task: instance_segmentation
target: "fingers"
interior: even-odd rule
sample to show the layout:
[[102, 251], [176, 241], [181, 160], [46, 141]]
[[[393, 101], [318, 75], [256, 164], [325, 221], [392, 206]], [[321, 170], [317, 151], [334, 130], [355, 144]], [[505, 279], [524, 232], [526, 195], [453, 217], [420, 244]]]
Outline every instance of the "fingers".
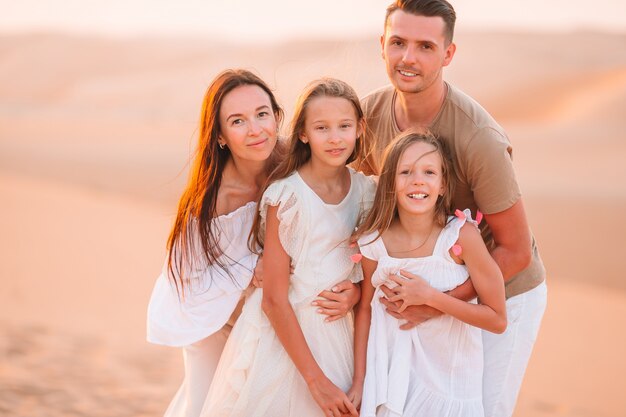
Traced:
[[332, 292], [337, 293], [339, 293], [343, 291], [350, 290], [352, 289], [354, 285], [350, 280], [347, 279], [342, 281], [336, 285], [332, 288]]
[[403, 313], [409, 305], [406, 301], [403, 301], [402, 304], [398, 310], [398, 313]]
[[401, 276], [405, 278], [406, 279], [416, 279], [420, 277], [416, 275], [409, 272], [405, 270], [400, 270], [399, 272]]
[[400, 286], [404, 285], [406, 283], [406, 279], [397, 275], [390, 275], [389, 274], [388, 279], [396, 283]]
[[379, 288], [382, 290], [386, 297], [390, 297], [396, 294], [397, 292], [389, 288], [385, 285], [381, 285]]
[[317, 313], [329, 316], [335, 316], [337, 315], [342, 316], [346, 314], [342, 311], [337, 309], [328, 309], [320, 308], [316, 310], [318, 312]]
[[357, 417], [358, 417], [358, 412], [352, 402], [347, 398], [344, 401], [344, 405], [347, 409], [350, 415]]
[[[388, 298], [387, 300], [390, 302], [394, 303], [398, 302], [402, 302], [403, 300], [402, 296], [399, 294], [397, 294], [393, 296]], [[398, 311], [400, 311], [399, 309]]]
[[400, 303], [396, 301], [397, 302], [393, 302], [388, 299], [384, 297], [382, 297], [379, 299], [382, 304], [386, 306], [387, 310], [394, 311], [395, 313], [398, 309], [400, 305]]
[[420, 323], [410, 321], [401, 325], [400, 328], [402, 330], [408, 330], [412, 329], [418, 325]]
[[[325, 291], [320, 292], [318, 296], [323, 298], [327, 300], [331, 300], [337, 302], [342, 301], [345, 297], [346, 296], [340, 293], [336, 293], [332, 291], [325, 290]], [[320, 301], [322, 300], [317, 300]]]
[[345, 317], [345, 314], [340, 314], [336, 315], [329, 315], [326, 319], [325, 317], [325, 322], [327, 322], [327, 323], [335, 321]]

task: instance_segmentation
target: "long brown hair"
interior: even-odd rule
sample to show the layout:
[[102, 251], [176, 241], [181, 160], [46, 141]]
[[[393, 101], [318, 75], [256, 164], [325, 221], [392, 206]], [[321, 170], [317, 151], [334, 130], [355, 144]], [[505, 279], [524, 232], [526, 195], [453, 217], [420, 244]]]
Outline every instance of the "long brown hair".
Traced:
[[452, 171], [452, 163], [445, 143], [426, 130], [410, 130], [401, 133], [386, 147], [383, 158], [383, 163], [373, 205], [370, 211], [350, 240], [356, 241], [359, 237], [370, 233], [377, 232], [377, 236], [374, 240], [383, 234], [390, 226], [393, 220], [398, 217], [396, 194], [396, 177], [399, 161], [406, 149], [416, 143], [422, 142], [433, 146], [442, 159], [442, 177], [445, 190], [443, 196], [438, 197], [435, 208], [435, 220], [442, 227], [446, 224], [446, 220], [452, 209], [452, 197], [454, 190], [454, 183]]
[[[178, 294], [184, 298], [184, 289], [189, 283], [189, 273], [195, 269], [199, 256], [204, 257], [206, 265], [216, 265], [228, 273], [226, 266], [220, 258], [223, 254], [219, 246], [219, 230], [215, 230], [218, 226], [212, 221], [216, 216], [217, 198], [225, 166], [232, 154], [228, 147], [220, 148], [218, 142], [221, 129], [219, 114], [224, 97], [238, 86], [255, 85], [267, 92], [278, 126], [282, 120], [283, 112], [271, 90], [264, 81], [249, 71], [241, 69], [228, 69], [217, 75], [206, 90], [201, 108], [198, 143], [187, 185], [180, 199], [175, 220], [167, 242], [168, 256], [167, 264], [169, 277], [175, 284]], [[268, 173], [276, 164], [276, 152], [281, 151], [278, 145], [267, 162]]]
[[[351, 165], [358, 170], [366, 164], [370, 172], [377, 172], [377, 167], [371, 165], [368, 157], [372, 150], [371, 145], [373, 141], [370, 133], [365, 123], [364, 114], [357, 94], [353, 88], [343, 81], [326, 77], [312, 81], [308, 84], [298, 98], [290, 126], [290, 134], [288, 138], [288, 155], [278, 165], [268, 178], [265, 189], [274, 182], [287, 177], [306, 163], [311, 157], [310, 145], [301, 141], [300, 137], [304, 134], [305, 122], [305, 115], [308, 104], [317, 97], [324, 97], [343, 98], [347, 100], [353, 105], [357, 118], [357, 122], [363, 126], [361, 137], [357, 138], [354, 150], [345, 163]], [[257, 211], [251, 231], [249, 243], [250, 249], [254, 251], [263, 247], [263, 237], [260, 228], [260, 212]]]

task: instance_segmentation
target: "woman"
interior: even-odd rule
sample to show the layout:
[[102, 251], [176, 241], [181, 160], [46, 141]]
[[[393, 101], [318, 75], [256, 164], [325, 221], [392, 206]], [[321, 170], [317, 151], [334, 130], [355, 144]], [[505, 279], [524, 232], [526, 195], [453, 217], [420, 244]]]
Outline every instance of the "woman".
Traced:
[[[185, 380], [164, 415], [194, 417], [199, 415], [227, 337], [239, 313], [243, 294], [255, 275], [256, 285], [261, 278], [261, 265], [253, 272], [258, 258], [248, 248], [248, 237], [260, 192], [269, 173], [276, 165], [282, 154], [276, 135], [283, 113], [269, 87], [257, 76], [246, 70], [226, 70], [217, 76], [206, 91], [201, 112], [199, 142], [189, 181], [179, 203], [177, 215], [167, 244], [168, 252], [166, 263], [153, 291], [148, 310], [148, 341], [158, 344], [182, 347], [185, 365]], [[359, 299], [359, 289], [348, 281], [320, 294], [320, 312], [329, 316], [327, 320], [334, 320], [345, 315]]]

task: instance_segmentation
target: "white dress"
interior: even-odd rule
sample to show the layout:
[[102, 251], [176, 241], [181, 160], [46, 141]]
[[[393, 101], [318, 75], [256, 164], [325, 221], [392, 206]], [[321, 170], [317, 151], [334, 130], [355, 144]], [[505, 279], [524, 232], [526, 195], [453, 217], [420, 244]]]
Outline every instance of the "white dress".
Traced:
[[165, 417], [198, 417], [203, 405], [217, 365], [236, 314], [236, 308], [242, 297], [242, 292], [249, 284], [258, 257], [248, 249], [247, 240], [257, 206], [255, 202], [251, 202], [232, 212], [215, 218], [212, 225], [218, 230], [218, 239], [222, 254], [219, 260], [226, 266], [227, 272], [216, 265], [211, 266], [206, 264], [200, 250], [201, 246], [197, 234], [194, 243], [196, 264], [192, 271], [187, 264], [188, 276], [191, 282], [185, 287], [184, 299], [180, 298], [173, 283], [169, 280], [166, 264], [157, 280], [148, 306], [147, 327], [147, 340], [152, 343], [183, 348], [185, 375], [184, 380], [165, 413]]
[[[279, 205], [278, 213], [280, 242], [292, 261], [294, 271], [291, 277], [288, 297], [307, 342], [317, 362], [327, 377], [342, 390], [347, 391], [351, 386], [353, 371], [353, 320], [351, 315], [329, 323], [324, 321], [325, 317], [311, 303], [319, 293], [346, 279], [356, 282], [362, 280], [362, 273], [350, 258], [358, 250], [347, 243], [362, 213], [371, 207], [376, 185], [372, 179], [350, 169], [351, 185], [346, 197], [337, 205], [326, 204], [310, 189], [297, 172], [286, 178], [272, 184], [263, 195], [260, 207], [264, 226], [267, 207]], [[246, 301], [241, 315], [234, 327], [225, 348], [202, 413], [203, 417], [323, 417], [323, 413], [312, 397], [305, 382], [281, 343], [261, 307], [262, 289], [256, 289]]]
[[[481, 329], [465, 323], [449, 315], [444, 315], [427, 321], [409, 330], [400, 330], [401, 321], [386, 313], [384, 305], [378, 300], [385, 295], [379, 287], [386, 282], [388, 275], [397, 273], [402, 269], [422, 277], [433, 287], [441, 291], [451, 290], [466, 281], [469, 275], [466, 266], [455, 263], [449, 254], [450, 249], [458, 239], [460, 229], [467, 220], [452, 216], [439, 235], [432, 255], [427, 257], [402, 259], [389, 256], [381, 238], [376, 239], [377, 233], [361, 237], [358, 242], [363, 256], [378, 262], [377, 268], [372, 277], [372, 284], [376, 289], [371, 303], [372, 312], [367, 351], [367, 363], [360, 417], [420, 416], [431, 417], [483, 417], [482, 392], [483, 355]], [[466, 218], [471, 221], [469, 210], [465, 210]], [[396, 283], [390, 282], [388, 286], [393, 287]]]

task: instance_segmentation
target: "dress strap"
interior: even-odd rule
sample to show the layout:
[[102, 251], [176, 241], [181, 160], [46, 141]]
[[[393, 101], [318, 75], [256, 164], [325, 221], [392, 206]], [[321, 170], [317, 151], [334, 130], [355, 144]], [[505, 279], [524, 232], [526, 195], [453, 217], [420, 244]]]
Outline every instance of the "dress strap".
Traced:
[[467, 221], [477, 226], [479, 224], [474, 220], [472, 218], [470, 209], [466, 209], [462, 211], [457, 210], [454, 216], [448, 216], [447, 223], [443, 230], [442, 230], [434, 249], [433, 254], [441, 256], [447, 259], [452, 260], [449, 254], [450, 249], [457, 243], [459, 236], [460, 230]]
[[359, 247], [362, 255], [367, 258], [372, 260], [377, 261], [388, 254], [381, 236], [378, 236], [378, 232], [374, 232], [360, 237], [358, 240]]

